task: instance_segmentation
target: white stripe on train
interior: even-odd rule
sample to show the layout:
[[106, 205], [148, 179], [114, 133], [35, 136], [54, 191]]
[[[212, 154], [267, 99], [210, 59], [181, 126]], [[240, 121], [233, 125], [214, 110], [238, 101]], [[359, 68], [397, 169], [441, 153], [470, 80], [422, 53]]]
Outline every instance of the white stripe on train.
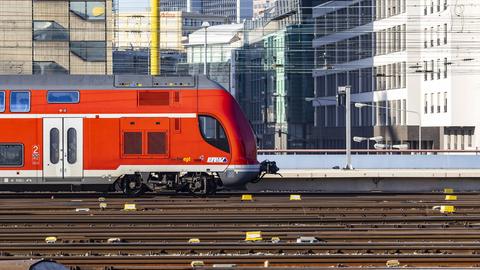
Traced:
[[10, 113], [6, 114], [4, 113], [0, 113], [0, 119], [20, 119], [43, 118], [111, 118], [134, 117], [147, 117], [170, 118], [196, 118], [198, 114], [194, 113], [128, 113], [122, 114], [114, 113], [110, 114], [106, 113], [92, 114], [70, 114], [66, 113], [52, 114], [46, 114], [24, 113]]

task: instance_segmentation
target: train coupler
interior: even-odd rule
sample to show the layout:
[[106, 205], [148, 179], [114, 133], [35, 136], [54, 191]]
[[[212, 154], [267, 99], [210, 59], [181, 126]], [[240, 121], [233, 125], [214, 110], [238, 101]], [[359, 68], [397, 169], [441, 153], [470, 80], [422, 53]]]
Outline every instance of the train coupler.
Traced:
[[280, 170], [276, 164], [276, 163], [277, 162], [273, 161], [266, 160], [260, 163], [260, 173], [258, 179], [257, 179], [252, 183], [256, 183], [260, 181], [265, 175], [270, 174], [277, 174], [281, 176], [278, 172]]

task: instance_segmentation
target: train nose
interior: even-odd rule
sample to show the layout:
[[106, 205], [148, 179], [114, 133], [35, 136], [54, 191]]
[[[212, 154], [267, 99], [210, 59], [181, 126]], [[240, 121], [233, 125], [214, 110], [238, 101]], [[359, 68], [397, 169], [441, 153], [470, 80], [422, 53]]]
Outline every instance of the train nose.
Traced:
[[255, 180], [259, 178], [260, 172], [260, 165], [259, 164], [255, 165], [238, 166], [232, 165], [225, 171], [219, 174], [220, 179], [225, 187], [233, 188], [244, 187], [248, 183]]

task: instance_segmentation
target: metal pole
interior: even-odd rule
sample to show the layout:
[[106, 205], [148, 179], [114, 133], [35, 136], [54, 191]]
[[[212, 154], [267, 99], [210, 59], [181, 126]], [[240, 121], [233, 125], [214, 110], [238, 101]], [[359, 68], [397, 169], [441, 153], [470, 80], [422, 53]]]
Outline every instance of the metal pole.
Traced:
[[[420, 121], [419, 126], [419, 149], [421, 152], [422, 148], [422, 126]], [[420, 118], [420, 115], [419, 116]], [[421, 119], [420, 120], [421, 122]]]
[[371, 154], [370, 153], [369, 151], [370, 149], [370, 138], [367, 138], [367, 155]]
[[204, 48], [205, 52], [204, 53], [204, 75], [207, 76], [207, 27], [205, 27], [205, 33]]
[[352, 160], [351, 153], [351, 139], [352, 141], [351, 132], [351, 105], [350, 86], [347, 86], [346, 88], [345, 86], [346, 102], [345, 106], [346, 110], [346, 161], [346, 167], [345, 169], [349, 170], [353, 169], [351, 158]]

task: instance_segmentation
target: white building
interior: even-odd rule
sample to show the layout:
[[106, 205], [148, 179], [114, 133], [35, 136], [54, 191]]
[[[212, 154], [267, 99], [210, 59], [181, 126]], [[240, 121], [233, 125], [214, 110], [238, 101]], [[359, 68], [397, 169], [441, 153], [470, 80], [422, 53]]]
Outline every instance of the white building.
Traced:
[[[480, 146], [479, 136], [474, 136], [480, 125], [476, 118], [480, 115], [480, 109], [474, 102], [480, 95], [477, 82], [480, 74], [478, 54], [480, 47], [473, 45], [480, 41], [480, 37], [474, 34], [480, 30], [480, 25], [474, 21], [480, 13], [480, 7], [476, 0], [400, 0], [396, 1], [374, 0], [363, 0], [341, 1], [337, 0], [324, 3], [314, 8], [313, 13], [316, 27], [313, 45], [317, 54], [314, 73], [316, 95], [320, 99], [316, 103], [316, 131], [319, 147], [328, 148], [344, 148], [344, 110], [328, 100], [335, 100], [338, 86], [352, 85], [352, 101], [366, 103], [377, 108], [366, 107], [359, 109], [352, 106], [353, 118], [353, 136], [383, 136], [389, 143], [409, 143], [411, 148], [417, 148], [419, 139], [418, 128], [422, 127], [422, 148], [439, 149], [470, 149]], [[358, 148], [366, 148], [365, 144], [354, 144]]]
[[[207, 29], [207, 52], [208, 74], [211, 78], [219, 83], [234, 94], [234, 90], [232, 87], [232, 76], [231, 61], [233, 50], [242, 46], [244, 42], [244, 23], [239, 24], [228, 24], [212, 26]], [[185, 45], [187, 53], [187, 62], [190, 68], [191, 73], [203, 73], [203, 64], [205, 61], [205, 29], [200, 29], [189, 35], [188, 41]]]

